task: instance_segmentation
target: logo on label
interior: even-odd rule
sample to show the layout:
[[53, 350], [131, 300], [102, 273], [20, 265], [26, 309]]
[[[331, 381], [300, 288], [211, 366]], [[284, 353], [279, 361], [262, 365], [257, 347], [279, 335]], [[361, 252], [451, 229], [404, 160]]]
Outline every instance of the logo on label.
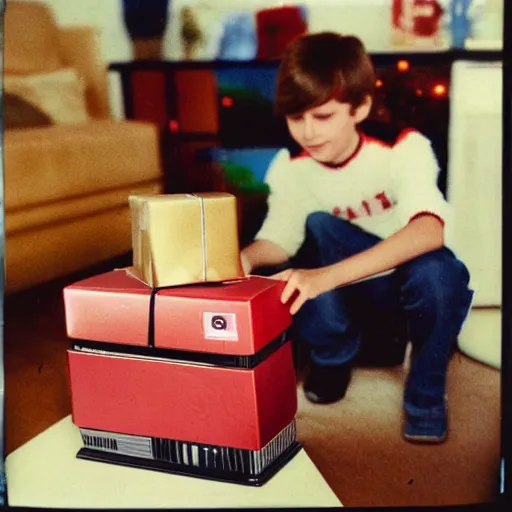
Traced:
[[234, 341], [238, 341], [238, 334], [236, 320], [236, 315], [231, 313], [217, 313], [205, 312], [203, 315], [203, 325], [204, 335], [206, 339], [218, 339]]

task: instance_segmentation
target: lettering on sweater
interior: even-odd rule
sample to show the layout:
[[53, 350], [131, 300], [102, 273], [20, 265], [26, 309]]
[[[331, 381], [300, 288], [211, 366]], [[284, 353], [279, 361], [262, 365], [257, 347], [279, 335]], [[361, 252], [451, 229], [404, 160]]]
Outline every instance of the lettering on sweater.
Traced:
[[337, 206], [333, 208], [332, 213], [334, 215], [345, 219], [351, 221], [358, 218], [370, 216], [381, 213], [392, 207], [392, 203], [387, 196], [385, 192], [380, 192], [370, 199], [363, 200], [360, 205], [356, 207], [352, 206], [344, 208]]

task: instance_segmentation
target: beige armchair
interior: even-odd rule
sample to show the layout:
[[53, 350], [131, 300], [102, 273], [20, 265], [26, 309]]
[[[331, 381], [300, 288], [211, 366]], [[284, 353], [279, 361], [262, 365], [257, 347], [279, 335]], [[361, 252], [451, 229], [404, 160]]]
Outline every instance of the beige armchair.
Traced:
[[34, 1], [13, 1], [8, 3], [5, 13], [4, 38], [4, 145], [6, 268], [6, 293], [16, 292], [83, 269], [129, 252], [131, 248], [131, 226], [128, 196], [134, 193], [161, 192], [163, 180], [159, 151], [159, 135], [157, 127], [149, 123], [112, 120], [110, 113], [106, 63], [101, 60], [99, 33], [92, 27], [59, 28], [52, 12], [45, 4]]

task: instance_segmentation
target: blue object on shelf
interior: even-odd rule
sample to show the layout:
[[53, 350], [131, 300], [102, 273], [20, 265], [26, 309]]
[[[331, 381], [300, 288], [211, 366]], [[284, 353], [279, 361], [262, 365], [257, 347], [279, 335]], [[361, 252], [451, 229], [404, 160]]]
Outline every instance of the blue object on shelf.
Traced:
[[252, 60], [256, 58], [258, 45], [255, 22], [254, 16], [250, 13], [238, 13], [228, 15], [224, 25], [224, 34], [221, 40], [218, 58], [224, 60]]
[[247, 148], [235, 149], [213, 148], [207, 148], [198, 150], [196, 154], [199, 160], [220, 163], [230, 163], [246, 167], [251, 170], [254, 176], [258, 181], [263, 183], [270, 164], [274, 157], [281, 148]]
[[455, 48], [464, 49], [466, 40], [471, 36], [472, 28], [472, 21], [469, 12], [473, 0], [452, 0], [450, 8], [452, 45]]

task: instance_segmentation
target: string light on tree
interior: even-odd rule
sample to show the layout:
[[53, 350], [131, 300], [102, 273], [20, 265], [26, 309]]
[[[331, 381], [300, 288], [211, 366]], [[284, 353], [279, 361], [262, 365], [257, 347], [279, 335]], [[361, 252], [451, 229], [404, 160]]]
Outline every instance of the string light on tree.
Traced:
[[409, 61], [405, 60], [401, 60], [397, 62], [397, 69], [402, 72], [404, 72], [409, 71], [410, 67], [410, 65]]
[[435, 85], [434, 86], [432, 90], [434, 96], [441, 97], [446, 96], [447, 92], [447, 86], [441, 83], [439, 83]]

